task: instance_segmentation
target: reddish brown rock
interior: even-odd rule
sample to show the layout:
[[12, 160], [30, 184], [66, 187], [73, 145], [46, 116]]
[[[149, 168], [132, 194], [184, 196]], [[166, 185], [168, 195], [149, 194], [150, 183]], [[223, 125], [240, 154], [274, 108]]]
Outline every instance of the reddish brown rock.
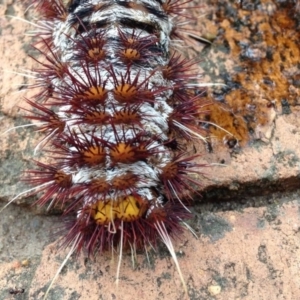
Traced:
[[[234, 73], [246, 90], [233, 89], [227, 94], [224, 105], [215, 105], [214, 116], [224, 113], [228, 117], [216, 122], [234, 135], [243, 147], [227, 148], [231, 136], [214, 130], [215, 135], [225, 139], [226, 145], [219, 139], [211, 138], [213, 153], [208, 153], [204, 145], [199, 145], [202, 162], [214, 164], [211, 168], [205, 168], [205, 179], [199, 178], [203, 183], [204, 199], [195, 206], [195, 218], [191, 224], [198, 234], [197, 240], [188, 232], [174, 244], [188, 289], [190, 299], [281, 299], [296, 299], [300, 298], [299, 259], [299, 194], [286, 194], [299, 187], [300, 130], [300, 113], [297, 103], [299, 96], [297, 81], [299, 69], [291, 66], [293, 54], [297, 52], [294, 48], [288, 53], [292, 57], [285, 61], [285, 72], [281, 74], [277, 68], [273, 75], [280, 81], [283, 77], [282, 86], [275, 85], [288, 100], [290, 112], [277, 95], [279, 91], [274, 90], [266, 103], [266, 96], [270, 90], [261, 88], [260, 80], [249, 79], [245, 83], [246, 69], [241, 73]], [[49, 299], [183, 299], [184, 293], [177, 271], [168, 252], [162, 247], [156, 254], [149, 250], [150, 267], [145, 253], [138, 254], [135, 270], [129, 254], [123, 255], [119, 286], [114, 285], [118, 258], [117, 252], [113, 261], [109, 253], [93, 260], [86, 260], [83, 256], [71, 258], [64, 268], [50, 293]], [[23, 299], [41, 299], [59, 266], [67, 254], [66, 250], [57, 252], [54, 244], [48, 244], [57, 238], [54, 228], [62, 220], [54, 216], [37, 215], [29, 209], [12, 206], [1, 212], [0, 241], [0, 299], [11, 299], [9, 288], [25, 288]], [[30, 97], [32, 90], [26, 91], [25, 87], [32, 79], [11, 72], [24, 73], [35, 65], [28, 55], [33, 53], [29, 46], [30, 40], [24, 33], [33, 27], [19, 20], [2, 17], [0, 21], [2, 30], [0, 40], [0, 101], [1, 106], [0, 123], [1, 133], [15, 126], [29, 124], [21, 117], [27, 112], [18, 108], [27, 106], [21, 97]], [[27, 188], [18, 181], [21, 171], [28, 168], [33, 156], [33, 150], [39, 138], [32, 128], [19, 128], [0, 136], [0, 198], [6, 201]], [[227, 40], [231, 53], [227, 53], [225, 64], [229, 71], [238, 60], [239, 50], [235, 39], [248, 39], [249, 35], [232, 32], [230, 17], [218, 23], [219, 18], [213, 13], [200, 19], [199, 26], [208, 30], [202, 37], [216, 39], [205, 55], [205, 61], [211, 63], [211, 73], [204, 77], [205, 82], [222, 81], [222, 69], [217, 68], [223, 47], [218, 28], [223, 28], [227, 39], [232, 35], [235, 40]], [[250, 100], [256, 104], [254, 115], [259, 113], [259, 120], [266, 120], [256, 124], [252, 138], [243, 118], [245, 108], [234, 107], [233, 115], [229, 103], [244, 96], [248, 99], [250, 90], [255, 97]], [[279, 4], [261, 2], [267, 8], [255, 16], [254, 12], [243, 7], [238, 12], [241, 19], [250, 14], [253, 22], [260, 17], [260, 22], [266, 27], [272, 15], [279, 16]], [[5, 1], [0, 6], [0, 15], [17, 15], [24, 18], [24, 8], [12, 1]], [[266, 45], [262, 42], [259, 49], [252, 50], [261, 59], [266, 59], [262, 52]], [[32, 202], [21, 195], [17, 202], [25, 204]], [[286, 193], [282, 196], [273, 192], [277, 190]], [[274, 42], [274, 35], [265, 43]], [[275, 105], [267, 104], [276, 98]], [[285, 23], [281, 16], [279, 22]], [[260, 79], [263, 73], [258, 73]]]

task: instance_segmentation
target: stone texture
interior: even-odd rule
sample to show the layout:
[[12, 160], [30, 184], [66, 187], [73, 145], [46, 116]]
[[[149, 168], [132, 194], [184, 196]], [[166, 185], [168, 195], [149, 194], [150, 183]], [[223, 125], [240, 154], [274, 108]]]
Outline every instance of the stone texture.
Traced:
[[[190, 225], [196, 230], [198, 240], [188, 231], [174, 244], [182, 271], [188, 287], [188, 296], [184, 295], [180, 280], [168, 251], [163, 246], [155, 253], [149, 249], [149, 264], [145, 253], [139, 253], [134, 269], [129, 253], [123, 255], [119, 286], [114, 283], [119, 254], [107, 254], [92, 260], [82, 257], [72, 257], [64, 268], [49, 295], [49, 299], [182, 299], [287, 299], [298, 299], [300, 295], [299, 265], [300, 261], [299, 216], [299, 194], [296, 190], [299, 185], [300, 154], [299, 107], [297, 103], [297, 88], [292, 83], [287, 90], [296, 100], [287, 114], [279, 106], [263, 107], [267, 122], [256, 127], [255, 134], [239, 147], [228, 148], [220, 138], [211, 140], [213, 153], [208, 153], [204, 145], [196, 146], [202, 155], [200, 161], [212, 165], [205, 169], [205, 178], [199, 178], [203, 183], [203, 198], [196, 199], [195, 216]], [[56, 216], [39, 215], [37, 211], [27, 206], [33, 201], [22, 194], [16, 202], [22, 206], [11, 206], [1, 212], [0, 227], [0, 299], [12, 299], [9, 288], [24, 288], [25, 292], [14, 297], [18, 299], [41, 299], [55, 273], [66, 256], [67, 251], [57, 251], [55, 241], [58, 237], [56, 232], [62, 226], [61, 219]], [[13, 15], [32, 20], [32, 16], [16, 1], [3, 0], [0, 4], [0, 25], [1, 29], [0, 44], [0, 131], [4, 132], [12, 127], [29, 123], [21, 116], [27, 113], [18, 107], [28, 108], [21, 97], [30, 97], [34, 91], [24, 88], [32, 79], [12, 72], [24, 73], [36, 65], [27, 55], [36, 55], [29, 45], [32, 40], [24, 34], [33, 27], [17, 19], [11, 19], [6, 15]], [[16, 129], [0, 136], [0, 199], [6, 201], [27, 188], [18, 180], [22, 171], [29, 168], [39, 135], [30, 127]], [[206, 7], [208, 13], [199, 20], [198, 25], [205, 38], [217, 38], [210, 47], [200, 47], [196, 52], [214, 67], [210, 74], [205, 73], [204, 82], [224, 80], [222, 69], [217, 67], [224, 58], [219, 40], [221, 36], [219, 26], [226, 29], [232, 20], [228, 17], [229, 23], [217, 24], [216, 7], [224, 2], [214, 2], [215, 7]], [[265, 13], [270, 13], [279, 7], [279, 3], [269, 1]], [[229, 70], [238, 58], [234, 51], [234, 58], [225, 61]], [[239, 133], [249, 134], [248, 129], [242, 124]], [[244, 6], [250, 1], [243, 1], [243, 15], [250, 12]], [[216, 87], [209, 90], [209, 95], [216, 96]], [[259, 91], [261, 87], [256, 83], [252, 90]], [[298, 75], [296, 71], [290, 70], [290, 74]], [[287, 1], [286, 6], [294, 4]]]

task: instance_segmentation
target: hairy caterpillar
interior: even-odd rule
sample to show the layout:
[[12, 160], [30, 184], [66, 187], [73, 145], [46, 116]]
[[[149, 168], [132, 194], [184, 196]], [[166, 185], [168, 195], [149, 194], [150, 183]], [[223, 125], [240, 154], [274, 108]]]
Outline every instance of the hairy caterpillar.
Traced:
[[186, 205], [190, 203], [186, 191], [199, 183], [189, 176], [190, 173], [199, 174], [202, 166], [191, 161], [197, 156], [186, 153], [186, 143], [195, 138], [202, 138], [199, 126], [200, 119], [206, 112], [206, 103], [196, 89], [194, 82], [198, 78], [194, 62], [183, 58], [174, 50], [170, 50], [171, 37], [176, 38], [180, 37], [180, 30], [175, 24], [183, 13], [184, 5], [177, 1], [142, 1], [138, 2], [116, 1], [34, 1], [35, 5], [42, 19], [38, 23], [37, 46], [42, 56], [38, 59], [42, 66], [33, 73], [37, 80], [35, 86], [41, 88], [33, 100], [26, 100], [36, 112], [30, 118], [38, 121], [46, 136], [39, 146], [52, 157], [50, 162], [36, 162], [40, 169], [28, 171], [27, 182], [33, 185], [35, 193], [40, 193], [38, 204], [62, 208], [66, 216], [72, 216], [65, 239], [64, 246], [72, 245], [72, 251], [86, 250], [91, 255], [116, 247], [122, 257], [123, 248], [142, 249], [156, 246], [159, 236], [169, 249], [180, 272], [170, 237], [180, 232], [182, 224], [189, 215]]

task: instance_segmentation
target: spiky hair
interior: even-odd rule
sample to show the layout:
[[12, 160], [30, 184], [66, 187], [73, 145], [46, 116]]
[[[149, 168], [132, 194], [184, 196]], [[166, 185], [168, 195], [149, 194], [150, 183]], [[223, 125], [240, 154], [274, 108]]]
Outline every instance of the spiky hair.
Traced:
[[195, 156], [187, 156], [179, 145], [201, 135], [198, 124], [199, 113], [206, 104], [200, 94], [196, 93], [191, 81], [197, 80], [196, 62], [185, 59], [175, 51], [170, 49], [171, 36], [176, 30], [176, 16], [182, 16], [186, 2], [177, 0], [159, 1], [147, 0], [131, 1], [59, 0], [35, 0], [34, 4], [44, 19], [44, 30], [36, 44], [42, 55], [40, 68], [36, 70], [38, 87], [42, 89], [33, 100], [27, 100], [37, 112], [31, 118], [42, 122], [41, 129], [48, 133], [46, 153], [54, 160], [52, 165], [37, 162], [39, 170], [28, 171], [27, 180], [36, 186], [36, 193], [43, 192], [37, 204], [62, 207], [66, 215], [74, 215], [73, 221], [69, 222], [64, 246], [75, 242], [74, 250], [86, 249], [90, 255], [117, 246], [122, 249], [129, 246], [133, 249], [142, 248], [148, 245], [155, 246], [159, 237], [164, 241], [171, 253], [175, 255], [169, 236], [175, 236], [181, 229], [181, 222], [190, 216], [183, 196], [188, 189], [192, 190], [201, 183], [190, 177], [189, 173], [200, 174], [201, 165], [192, 162]]

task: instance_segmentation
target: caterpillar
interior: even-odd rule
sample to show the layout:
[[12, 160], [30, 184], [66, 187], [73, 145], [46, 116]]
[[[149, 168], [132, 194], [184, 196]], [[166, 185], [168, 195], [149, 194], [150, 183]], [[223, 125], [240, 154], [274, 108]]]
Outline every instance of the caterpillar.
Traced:
[[206, 99], [202, 96], [197, 66], [197, 61], [186, 59], [175, 48], [182, 36], [181, 28], [189, 1], [169, 0], [116, 1], [82, 0], [35, 0], [31, 4], [42, 18], [37, 22], [34, 47], [39, 53], [39, 58], [33, 57], [41, 66], [32, 72], [36, 80], [32, 88], [39, 88], [33, 99], [26, 99], [33, 112], [28, 118], [35, 121], [38, 127], [45, 135], [37, 147], [46, 159], [42, 161], [36, 161], [37, 169], [26, 171], [25, 182], [32, 186], [31, 194], [38, 195], [37, 205], [60, 208], [67, 220], [62, 247], [71, 247], [70, 254], [83, 251], [93, 256], [107, 250], [116, 249], [120, 255], [117, 274], [118, 279], [123, 249], [131, 249], [134, 256], [138, 249], [156, 248], [159, 241], [163, 241], [172, 256], [184, 286], [185, 285], [171, 240], [181, 233], [186, 220], [192, 216], [188, 208], [192, 201], [192, 195], [202, 183], [192, 177], [201, 174], [203, 166], [195, 161], [198, 155], [189, 150], [189, 145], [196, 139], [204, 139], [202, 125], [208, 112]]

